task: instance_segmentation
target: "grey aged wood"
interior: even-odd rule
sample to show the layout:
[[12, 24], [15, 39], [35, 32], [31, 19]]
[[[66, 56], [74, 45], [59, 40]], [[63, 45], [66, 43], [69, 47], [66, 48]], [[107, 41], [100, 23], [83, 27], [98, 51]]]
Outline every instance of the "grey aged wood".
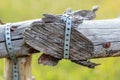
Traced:
[[[77, 30], [80, 32], [92, 42], [94, 46], [94, 56], [92, 57], [100, 57], [100, 55], [109, 56], [119, 56], [120, 52], [119, 54], [120, 48], [119, 49], [120, 43], [120, 35], [119, 37], [120, 31], [120, 18], [114, 18], [116, 19], [102, 20], [86, 21], [84, 21], [84, 24], [80, 24], [76, 29]], [[105, 48], [103, 47], [103, 43], [106, 43], [109, 42], [111, 43], [111, 46], [109, 48]]]
[[[83, 17], [80, 15], [73, 15], [76, 13], [72, 12], [75, 13], [72, 15], [73, 19], [73, 25], [71, 37], [70, 56], [70, 60], [78, 64], [81, 64], [88, 67], [93, 68], [97, 65], [97, 64], [90, 62], [89, 59], [95, 58], [99, 58], [116, 56], [120, 56], [120, 47], [119, 49], [120, 43], [120, 36], [119, 38], [120, 30], [120, 18], [111, 19], [105, 20], [90, 20], [92, 19], [96, 16], [92, 15], [94, 16], [92, 18], [87, 15], [87, 20], [86, 17]], [[39, 63], [41, 63], [45, 65], [56, 65], [63, 57], [63, 51], [64, 37], [64, 33], [65, 23], [60, 20], [60, 16], [62, 15], [45, 14], [44, 17], [45, 18], [33, 20], [20, 22], [14, 23], [12, 23], [12, 30], [14, 30], [12, 33], [12, 38], [16, 53], [17, 52], [21, 51], [20, 52], [20, 54], [18, 53], [15, 54], [18, 56], [22, 56], [32, 54], [37, 50], [38, 51], [42, 51], [43, 53], [39, 59]], [[4, 34], [4, 29], [5, 25], [0, 25], [0, 31], [1, 29], [0, 36], [0, 58], [7, 57], [9, 57], [8, 56], [5, 45]], [[93, 13], [90, 14], [94, 14], [94, 10], [89, 11], [88, 9], [88, 13], [92, 11]]]
[[[32, 80], [32, 63], [31, 65], [32, 59], [32, 55], [27, 56], [22, 58], [18, 58], [18, 62], [19, 68], [18, 67], [19, 71], [18, 69], [19, 73], [19, 80]], [[12, 67], [13, 63], [11, 59], [7, 58], [5, 59], [4, 72], [4, 80], [13, 80], [12, 73], [13, 75], [12, 71]]]
[[[106, 20], [94, 20], [88, 21], [90, 20], [84, 20], [83, 23], [79, 24], [79, 26], [74, 28], [72, 28], [70, 52], [70, 60], [76, 63], [81, 64], [88, 67], [93, 68], [97, 65], [89, 61], [88, 60], [88, 59], [97, 58], [103, 57], [114, 56], [120, 55], [119, 53], [120, 49], [118, 46], [120, 45], [119, 42], [119, 36], [115, 34], [110, 34], [114, 32], [117, 32], [115, 33], [119, 34], [119, 25], [120, 19], [116, 18], [118, 19]], [[45, 18], [41, 19], [44, 21], [40, 22], [38, 21], [33, 23], [29, 29], [25, 30], [24, 37], [26, 43], [37, 50], [45, 52], [43, 53], [45, 54], [41, 56], [39, 60], [39, 63], [41, 63], [45, 65], [51, 65], [50, 62], [54, 64], [53, 65], [57, 64], [59, 60], [63, 58], [63, 53], [64, 35], [64, 30], [65, 24], [62, 23], [59, 17], [60, 16], [51, 15], [47, 15], [46, 13]], [[109, 26], [107, 27], [105, 29], [105, 26]], [[48, 60], [46, 59], [45, 58], [45, 57], [49, 59]], [[115, 26], [115, 28], [113, 27], [111, 26]], [[98, 28], [96, 27], [99, 26]], [[117, 26], [117, 30], [116, 28]], [[109, 31], [110, 29], [110, 33]], [[95, 27], [92, 27], [93, 26]]]
[[[33, 52], [37, 50], [35, 50], [29, 46], [24, 43], [26, 42], [24, 42], [22, 34], [25, 28], [23, 29], [17, 29], [23, 27], [25, 24], [23, 21], [22, 23], [18, 24], [20, 23], [12, 23], [12, 28], [10, 29], [16, 29], [10, 33], [12, 33], [12, 41], [15, 52], [17, 52], [16, 55], [17, 56], [21, 56], [28, 55], [32, 53], [35, 53]], [[8, 54], [6, 49], [5, 40], [5, 32], [4, 34], [5, 31], [4, 30], [6, 25], [0, 25], [0, 58], [8, 57]], [[27, 24], [30, 22], [26, 23]], [[25, 22], [27, 22], [26, 20]], [[22, 24], [23, 26], [21, 26]]]
[[[35, 50], [26, 44], [25, 43], [22, 36], [22, 32], [25, 30], [18, 30], [17, 32], [16, 27], [17, 26], [13, 26], [12, 24], [11, 29], [12, 37], [11, 35], [12, 39], [12, 43], [14, 50], [15, 53], [18, 58], [17, 57], [18, 61], [18, 67], [19, 65], [18, 69], [19, 73], [18, 71], [19, 80], [33, 80], [32, 77], [32, 65], [31, 67], [32, 63], [31, 65], [32, 57], [32, 53], [34, 53], [37, 51]], [[13, 80], [13, 70], [12, 65], [13, 67], [13, 61], [10, 59], [8, 54], [7, 51], [5, 43], [5, 30], [4, 32], [6, 25], [0, 25], [0, 31], [1, 29], [0, 34], [0, 58], [4, 58], [5, 57], [4, 73], [4, 79], [7, 80]], [[18, 29], [18, 26], [17, 27]]]

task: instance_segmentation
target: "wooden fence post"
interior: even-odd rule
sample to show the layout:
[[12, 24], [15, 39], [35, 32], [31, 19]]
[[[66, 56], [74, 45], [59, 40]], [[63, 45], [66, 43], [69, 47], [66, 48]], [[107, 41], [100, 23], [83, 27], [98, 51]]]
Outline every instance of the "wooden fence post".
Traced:
[[[32, 80], [32, 64], [31, 63], [32, 59], [32, 55], [30, 55], [26, 57], [18, 58], [19, 69], [18, 67], [19, 71], [19, 80]], [[13, 63], [11, 59], [7, 58], [5, 58], [4, 72], [4, 76], [5, 80], [13, 80], [12, 73], [12, 67]]]

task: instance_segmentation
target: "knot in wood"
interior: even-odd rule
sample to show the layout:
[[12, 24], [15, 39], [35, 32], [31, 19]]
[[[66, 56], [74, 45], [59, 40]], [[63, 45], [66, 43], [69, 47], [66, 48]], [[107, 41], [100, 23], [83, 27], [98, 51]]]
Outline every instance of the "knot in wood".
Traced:
[[110, 42], [107, 42], [103, 44], [103, 48], [110, 48], [111, 44]]

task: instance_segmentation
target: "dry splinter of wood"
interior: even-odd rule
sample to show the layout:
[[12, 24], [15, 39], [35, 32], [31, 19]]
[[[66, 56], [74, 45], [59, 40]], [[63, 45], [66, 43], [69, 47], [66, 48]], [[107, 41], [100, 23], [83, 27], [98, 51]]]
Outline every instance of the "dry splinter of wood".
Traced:
[[[42, 18], [42, 22], [34, 22], [29, 29], [25, 30], [24, 34], [23, 35], [26, 43], [37, 50], [44, 52], [40, 57], [38, 61], [42, 64], [45, 65], [50, 65], [54, 66], [63, 58], [64, 36], [65, 23], [60, 19], [61, 17], [61, 15], [44, 14], [44, 18]], [[86, 37], [76, 30], [74, 29], [76, 28], [72, 28], [71, 38], [70, 49], [70, 56], [69, 60], [78, 64], [80, 64], [84, 66], [86, 66], [90, 68], [94, 68], [96, 66], [100, 64], [96, 64], [89, 61], [88, 60], [92, 55], [93, 49], [93, 45], [90, 40], [86, 38]], [[66, 14], [72, 16], [73, 27], [74, 27], [74, 23], [76, 25], [81, 24], [83, 20], [91, 20], [95, 18], [96, 17], [95, 12], [98, 8], [99, 7], [97, 7], [90, 10], [83, 10], [75, 12], [74, 11], [71, 15], [67, 9]]]

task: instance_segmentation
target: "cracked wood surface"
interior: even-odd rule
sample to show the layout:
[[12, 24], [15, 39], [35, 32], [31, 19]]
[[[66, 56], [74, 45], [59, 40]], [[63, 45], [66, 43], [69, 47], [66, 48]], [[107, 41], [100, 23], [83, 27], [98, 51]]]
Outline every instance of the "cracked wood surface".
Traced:
[[[80, 22], [77, 27], [73, 27], [72, 30], [71, 40], [70, 53], [70, 59], [74, 61], [75, 60], [85, 60], [95, 58], [99, 58], [116, 56], [120, 56], [120, 47], [119, 49], [120, 43], [120, 36], [119, 38], [120, 30], [120, 18], [114, 18], [116, 19], [100, 20], [83, 20], [83, 22]], [[61, 23], [59, 16], [52, 15], [50, 18], [51, 15], [45, 15], [48, 16], [41, 19], [32, 20], [20, 22], [12, 23], [12, 41], [16, 52], [19, 52], [15, 55], [20, 56], [28, 55], [34, 53], [34, 51], [38, 50], [39, 51], [43, 51], [45, 55], [50, 55], [49, 58], [53, 57], [58, 59], [59, 61], [63, 56], [63, 52], [64, 34], [64, 29], [65, 25], [62, 21]], [[4, 30], [5, 24], [4, 25], [0, 25], [0, 31], [1, 29], [0, 36], [0, 58], [7, 57], [8, 57], [8, 55], [5, 44], [4, 34]], [[108, 45], [109, 42], [109, 47], [105, 48], [104, 46]], [[52, 61], [56, 60], [56, 64], [58, 61], [55, 59], [50, 60]], [[44, 57], [43, 55], [42, 57], [41, 61]], [[83, 63], [79, 61], [81, 64]], [[20, 51], [20, 55], [19, 53]]]
[[[120, 52], [120, 48], [118, 47], [119, 43], [119, 36], [115, 34], [111, 34], [113, 35], [109, 34], [115, 32], [118, 34], [119, 34], [119, 23], [120, 19], [116, 18], [118, 19], [104, 20], [94, 20], [88, 21], [90, 20], [85, 20], [76, 27], [74, 27], [73, 26], [71, 35], [70, 52], [70, 57], [69, 59], [73, 62], [92, 68], [97, 65], [93, 63], [88, 61], [89, 59], [96, 58], [112, 56], [118, 56], [120, 55], [119, 50]], [[40, 63], [45, 64], [43, 65], [49, 65], [50, 61], [50, 59], [48, 60], [48, 64], [46, 59], [43, 59], [43, 56], [52, 56], [52, 58], [59, 59], [54, 62], [57, 64], [59, 60], [63, 58], [63, 50], [64, 38], [64, 34], [65, 24], [62, 22], [61, 21], [59, 16], [54, 15], [46, 14], [44, 18], [43, 17], [42, 22], [36, 21], [38, 22], [34, 22], [28, 29], [26, 29], [24, 34], [23, 35], [26, 43], [35, 49], [40, 51], [44, 52], [45, 55], [41, 56], [39, 60]], [[114, 24], [115, 28], [113, 27], [112, 27]], [[104, 27], [104, 26], [108, 26], [109, 27]], [[50, 62], [53, 63], [53, 61]], [[43, 61], [46, 60], [45, 62]], [[107, 48], [106, 46], [107, 44]], [[111, 25], [110, 24], [111, 22]]]

